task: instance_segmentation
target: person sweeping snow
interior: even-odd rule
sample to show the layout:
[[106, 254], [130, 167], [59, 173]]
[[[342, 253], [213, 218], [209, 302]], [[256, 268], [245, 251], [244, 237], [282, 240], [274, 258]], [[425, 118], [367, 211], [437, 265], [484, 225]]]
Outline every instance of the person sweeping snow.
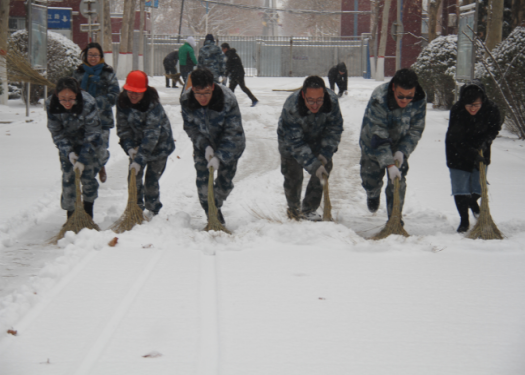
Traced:
[[[397, 71], [391, 81], [378, 86], [373, 92], [366, 108], [362, 123], [359, 144], [361, 148], [360, 172], [363, 186], [367, 194], [367, 205], [370, 212], [376, 212], [379, 208], [381, 192], [385, 170], [388, 170], [388, 182], [386, 190], [387, 210], [389, 219], [392, 212], [394, 186], [394, 181], [397, 176], [401, 180], [399, 189], [401, 210], [402, 211], [406, 189], [406, 177], [408, 170], [408, 158], [415, 149], [425, 127], [426, 105], [426, 94], [419, 84], [416, 73], [408, 68]], [[399, 168], [394, 164], [399, 161]]]
[[119, 143], [130, 159], [130, 169], [136, 177], [137, 197], [137, 203], [141, 209], [148, 209], [153, 216], [158, 214], [161, 208], [159, 180], [165, 169], [168, 157], [175, 149], [175, 145], [170, 122], [159, 99], [156, 89], [148, 85], [148, 77], [143, 71], [137, 70], [129, 73], [122, 91], [118, 97], [117, 106], [117, 134], [120, 139]]
[[[320, 179], [328, 177], [333, 165], [332, 161], [333, 155], [337, 151], [343, 129], [343, 120], [340, 109], [337, 96], [333, 91], [327, 90], [323, 78], [316, 76], [310, 76], [305, 79], [302, 89], [290, 95], [285, 102], [278, 124], [278, 145], [281, 158], [281, 171], [284, 177], [284, 189], [288, 207], [287, 214], [290, 219], [298, 220], [305, 219], [313, 221], [321, 221], [322, 217], [316, 211], [320, 205], [323, 189]], [[301, 194], [303, 179], [303, 168], [311, 174], [304, 198], [301, 206]]]
[[234, 186], [232, 181], [236, 173], [238, 161], [244, 151], [246, 143], [239, 107], [235, 96], [229, 89], [222, 85], [214, 83], [214, 74], [206, 68], [198, 68], [191, 73], [192, 88], [184, 93], [181, 98], [182, 117], [184, 122], [184, 129], [192, 141], [194, 151], [193, 156], [197, 176], [196, 183], [200, 204], [208, 216], [208, 192], [209, 168], [213, 167], [217, 174], [213, 191], [215, 199], [215, 204], [218, 209], [218, 218], [221, 223], [226, 224], [221, 209]]
[[103, 165], [103, 161], [99, 156], [103, 155], [104, 143], [102, 133], [102, 128], [96, 101], [88, 92], [82, 91], [77, 80], [71, 77], [65, 77], [58, 80], [54, 93], [46, 100], [47, 120], [47, 126], [52, 136], [54, 142], [59, 151], [59, 156], [62, 172], [62, 184], [61, 207], [67, 211], [68, 219], [72, 216], [75, 210], [76, 193], [75, 180], [75, 170], [79, 170], [82, 186], [83, 206], [87, 214], [92, 218], [94, 202], [98, 195], [99, 184], [95, 178]]
[[[446, 136], [446, 157], [451, 179], [452, 192], [461, 220], [457, 232], [461, 233], [468, 231], [470, 225], [469, 220], [469, 207], [475, 217], [479, 216], [480, 208], [477, 202], [481, 195], [479, 163], [481, 162], [487, 167], [491, 161], [491, 145], [501, 129], [501, 121], [499, 109], [496, 104], [487, 98], [484, 85], [477, 79], [466, 84], [461, 88], [458, 102], [454, 104], [450, 112], [449, 125]], [[481, 149], [483, 156], [479, 155]]]

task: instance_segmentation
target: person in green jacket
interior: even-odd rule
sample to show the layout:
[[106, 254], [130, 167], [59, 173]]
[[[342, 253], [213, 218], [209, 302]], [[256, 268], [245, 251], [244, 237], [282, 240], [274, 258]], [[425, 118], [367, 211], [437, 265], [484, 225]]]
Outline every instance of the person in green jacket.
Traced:
[[197, 64], [197, 60], [194, 53], [194, 47], [196, 46], [196, 42], [192, 36], [190, 36], [186, 39], [186, 43], [179, 49], [179, 64], [182, 77], [185, 83], [189, 74]]

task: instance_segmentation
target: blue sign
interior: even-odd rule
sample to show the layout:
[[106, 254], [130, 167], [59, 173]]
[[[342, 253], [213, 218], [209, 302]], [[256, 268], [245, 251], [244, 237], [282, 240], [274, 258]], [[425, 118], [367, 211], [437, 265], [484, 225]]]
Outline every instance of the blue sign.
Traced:
[[151, 7], [158, 8], [158, 4], [159, 0], [148, 0], [150, 1], [146, 1], [145, 4], [146, 7]]
[[49, 7], [47, 16], [48, 20], [48, 29], [71, 29], [71, 8], [53, 8]]

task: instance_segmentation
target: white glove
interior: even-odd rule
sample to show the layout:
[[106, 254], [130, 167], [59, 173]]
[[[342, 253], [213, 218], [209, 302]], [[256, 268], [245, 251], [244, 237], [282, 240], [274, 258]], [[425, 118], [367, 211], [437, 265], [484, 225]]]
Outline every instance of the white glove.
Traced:
[[325, 168], [324, 166], [320, 166], [315, 173], [316, 177], [318, 178], [322, 181], [328, 177], [328, 173]]
[[401, 173], [398, 168], [394, 165], [393, 165], [389, 167], [388, 168], [388, 172], [390, 180], [391, 178], [392, 183], [394, 183], [396, 177], [400, 179], [402, 178]]
[[214, 158], [213, 156], [209, 162], [208, 162], [207, 166], [208, 170], [210, 167], [213, 167], [215, 172], [216, 171], [219, 169], [219, 165], [220, 163], [218, 158], [214, 156]]
[[128, 154], [131, 160], [134, 160], [135, 157], [138, 152], [138, 148], [139, 148], [138, 146], [134, 148], [130, 148], [128, 151]]
[[138, 163], [134, 162], [132, 163], [131, 164], [129, 168], [130, 172], [133, 169], [135, 171], [135, 175], [137, 175], [141, 168], [141, 167]]
[[327, 164], [327, 159], [321, 154], [320, 153], [317, 157], [319, 161], [320, 160], [322, 162], [323, 166]]
[[77, 161], [77, 163], [76, 161], [73, 167], [74, 170], [78, 169], [81, 176], [85, 167], [84, 164]]
[[69, 159], [71, 163], [72, 164], [74, 165], [77, 161], [79, 157], [75, 152], [71, 152], [69, 155]]
[[394, 161], [398, 161], [400, 166], [403, 164], [404, 158], [404, 154], [400, 151], [396, 151], [393, 156], [394, 160]]
[[205, 159], [209, 162], [214, 156], [214, 151], [212, 147], [211, 146], [207, 146], [205, 150]]

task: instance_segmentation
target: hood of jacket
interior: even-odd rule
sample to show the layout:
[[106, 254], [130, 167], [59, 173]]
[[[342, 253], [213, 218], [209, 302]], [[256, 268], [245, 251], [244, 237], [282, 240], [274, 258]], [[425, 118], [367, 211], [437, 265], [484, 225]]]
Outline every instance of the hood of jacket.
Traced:
[[474, 87], [479, 88], [482, 92], [482, 103], [485, 103], [488, 99], [487, 95], [486, 94], [486, 90], [484, 85], [480, 80], [476, 79], [473, 80], [468, 82], [460, 88], [459, 101], [460, 102], [464, 105], [463, 103], [464, 99], [464, 94], [466, 90], [472, 87]]

